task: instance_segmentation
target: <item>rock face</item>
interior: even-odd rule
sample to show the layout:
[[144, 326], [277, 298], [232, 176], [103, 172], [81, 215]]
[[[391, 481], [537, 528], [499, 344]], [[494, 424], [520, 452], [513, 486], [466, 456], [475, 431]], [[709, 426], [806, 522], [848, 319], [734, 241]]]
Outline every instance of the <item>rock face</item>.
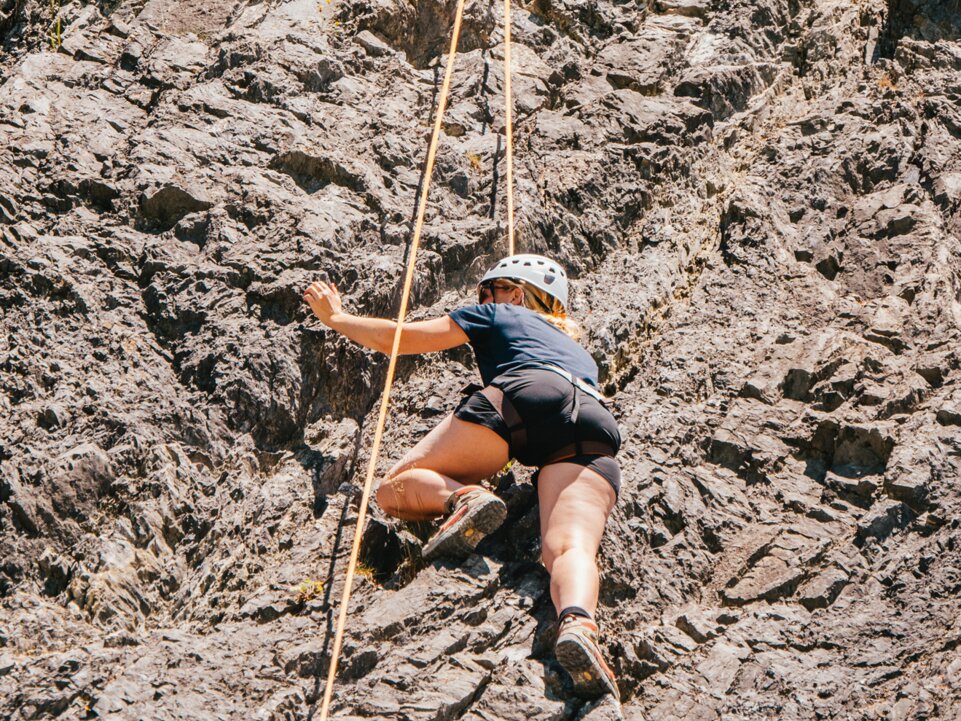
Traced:
[[[463, 564], [420, 562], [418, 548], [430, 528], [397, 524], [372, 509], [335, 698], [335, 717], [411, 720], [944, 719], [961, 717], [961, 581], [961, 103], [961, 7], [956, 0], [656, 0], [539, 0], [513, 8], [516, 174], [518, 247], [555, 256], [575, 277], [574, 306], [622, 425], [624, 488], [601, 549], [603, 645], [619, 678], [624, 705], [577, 700], [551, 654], [553, 613], [539, 553], [534, 493], [523, 470], [500, 482], [510, 521]], [[299, 299], [308, 281], [326, 276], [344, 290], [349, 308], [370, 316], [394, 313], [454, 5], [442, 0], [292, 0], [264, 3], [158, 0], [63, 4], [60, 49], [51, 50], [49, 2], [10, 0], [0, 3], [0, 683], [2, 718], [313, 718], [322, 692], [357, 496], [387, 360], [317, 326]], [[483, 268], [505, 252], [501, 5], [468, 0], [414, 290], [414, 317], [436, 316], [468, 300]], [[451, 408], [474, 371], [468, 353], [461, 349], [401, 363], [381, 466], [384, 470]]]

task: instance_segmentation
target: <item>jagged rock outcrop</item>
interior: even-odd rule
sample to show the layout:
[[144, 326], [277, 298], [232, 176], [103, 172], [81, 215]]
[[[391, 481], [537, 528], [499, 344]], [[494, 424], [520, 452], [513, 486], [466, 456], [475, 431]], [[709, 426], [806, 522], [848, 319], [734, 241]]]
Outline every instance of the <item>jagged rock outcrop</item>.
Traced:
[[[624, 705], [577, 700], [551, 654], [553, 613], [539, 556], [535, 495], [522, 469], [498, 481], [510, 521], [463, 564], [421, 562], [418, 549], [429, 527], [399, 524], [372, 510], [335, 699], [335, 718], [444, 719], [950, 719], [961, 714], [959, 594], [961, 427], [961, 7], [956, 0], [654, 0], [536, 0], [513, 8], [516, 175], [518, 246], [562, 260], [575, 278], [574, 307], [624, 430], [624, 488], [601, 549], [603, 643], [619, 678]], [[394, 313], [454, 4], [445, 0], [360, 0], [73, 2], [60, 7], [61, 45], [50, 48], [55, 7], [35, 0], [0, 1], [0, 511], [0, 714], [5, 718], [313, 718], [329, 663], [333, 618], [386, 361], [317, 326], [299, 296], [317, 276], [337, 281], [353, 310], [374, 316]], [[481, 271], [505, 250], [501, 5], [473, 0], [468, 4], [414, 288], [414, 317], [430, 317], [466, 301]], [[381, 465], [384, 469], [452, 407], [474, 371], [468, 351], [402, 361]]]

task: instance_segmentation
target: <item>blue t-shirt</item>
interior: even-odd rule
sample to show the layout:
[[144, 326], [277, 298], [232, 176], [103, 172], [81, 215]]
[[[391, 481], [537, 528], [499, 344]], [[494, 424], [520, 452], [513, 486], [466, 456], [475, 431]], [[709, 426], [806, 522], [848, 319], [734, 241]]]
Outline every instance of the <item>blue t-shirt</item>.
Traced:
[[598, 383], [598, 368], [592, 357], [576, 342], [533, 310], [517, 305], [488, 303], [466, 306], [452, 311], [449, 315], [465, 332], [473, 349], [483, 382], [486, 386], [496, 377], [508, 371], [544, 364], [556, 365], [596, 387]]

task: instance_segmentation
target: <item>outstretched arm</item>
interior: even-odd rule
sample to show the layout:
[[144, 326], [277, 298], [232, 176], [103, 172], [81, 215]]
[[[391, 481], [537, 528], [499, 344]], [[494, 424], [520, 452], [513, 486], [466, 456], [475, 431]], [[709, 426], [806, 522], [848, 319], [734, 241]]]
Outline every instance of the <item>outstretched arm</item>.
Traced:
[[[314, 313], [324, 324], [361, 345], [387, 354], [391, 352], [397, 322], [391, 320], [356, 316], [343, 311], [339, 293], [334, 285], [319, 281], [310, 285], [304, 293], [304, 298]], [[402, 331], [399, 354], [417, 354], [449, 349], [467, 342], [468, 336], [448, 315], [430, 320], [405, 323]]]

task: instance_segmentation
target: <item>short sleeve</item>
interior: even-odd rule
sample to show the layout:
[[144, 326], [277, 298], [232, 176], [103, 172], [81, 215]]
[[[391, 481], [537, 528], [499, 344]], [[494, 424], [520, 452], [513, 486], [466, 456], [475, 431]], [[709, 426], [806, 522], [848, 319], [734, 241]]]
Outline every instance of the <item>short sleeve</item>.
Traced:
[[448, 314], [467, 335], [471, 344], [483, 343], [488, 336], [490, 330], [494, 323], [496, 304], [492, 303], [478, 304], [458, 308]]

